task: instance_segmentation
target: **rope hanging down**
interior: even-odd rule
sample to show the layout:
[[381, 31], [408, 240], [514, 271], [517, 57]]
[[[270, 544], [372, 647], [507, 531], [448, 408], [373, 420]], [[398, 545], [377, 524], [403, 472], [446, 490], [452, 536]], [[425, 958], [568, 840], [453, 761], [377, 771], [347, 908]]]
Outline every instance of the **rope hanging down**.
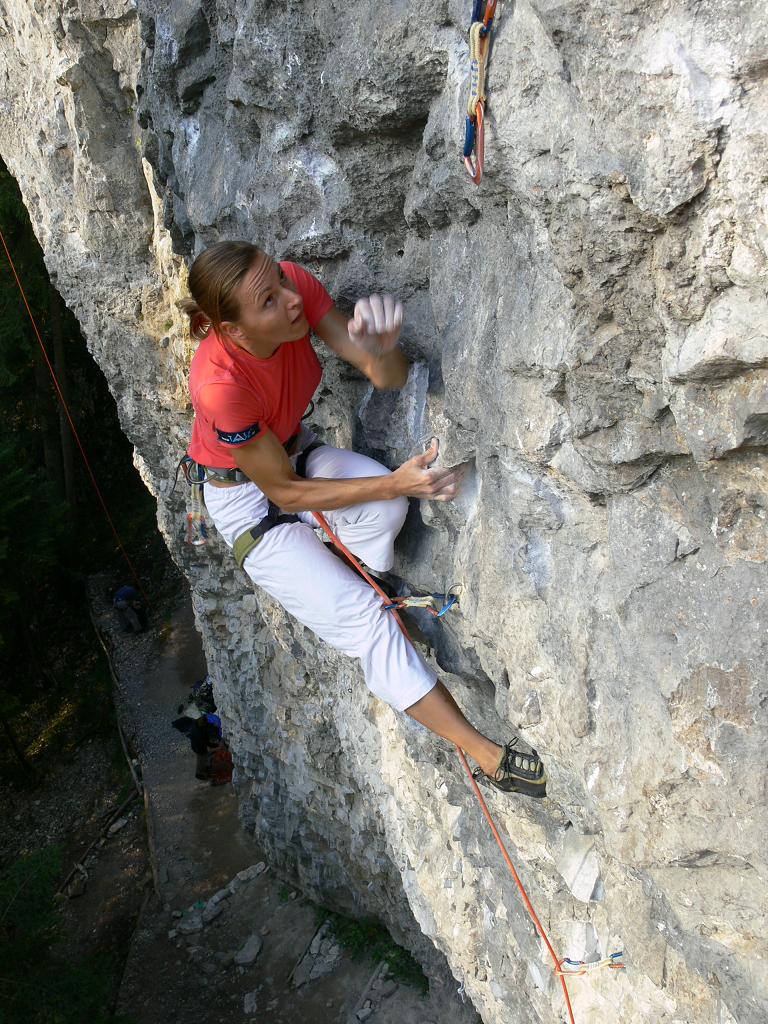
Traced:
[[485, 85], [490, 36], [497, 4], [497, 0], [474, 0], [471, 26], [469, 32], [470, 66], [470, 93], [467, 105], [467, 110], [463, 158], [467, 171], [475, 184], [479, 184], [482, 178], [484, 162], [484, 111], [486, 99]]
[[[572, 972], [562, 971], [562, 964], [570, 961], [558, 957], [533, 907], [496, 826], [463, 752], [457, 744], [456, 751], [466, 772], [482, 811], [487, 821], [509, 870], [517, 886], [527, 910], [539, 935], [546, 946], [553, 961], [555, 973], [559, 976], [569, 1017], [570, 1024], [575, 1024], [565, 975]], [[356, 558], [334, 533], [322, 513], [313, 510], [312, 514], [338, 550], [342, 553], [379, 595], [394, 616], [400, 629], [408, 641], [412, 642], [407, 630], [391, 600], [374, 579], [365, 571]]]
[[113, 521], [84, 449], [82, 443], [43, 341], [4, 236], [0, 229], [0, 239], [7, 259], [32, 325], [34, 333], [40, 346], [46, 364], [52, 377], [53, 383], [73, 436], [84, 462], [90, 480], [118, 547], [146, 604], [150, 602], [135, 568], [125, 549], [120, 536]]

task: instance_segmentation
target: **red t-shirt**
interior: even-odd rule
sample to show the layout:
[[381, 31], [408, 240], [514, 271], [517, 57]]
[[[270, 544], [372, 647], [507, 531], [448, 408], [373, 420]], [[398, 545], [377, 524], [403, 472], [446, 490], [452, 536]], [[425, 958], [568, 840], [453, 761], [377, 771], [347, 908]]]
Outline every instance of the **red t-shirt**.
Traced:
[[[195, 415], [189, 454], [197, 463], [217, 467], [235, 468], [232, 448], [250, 442], [270, 429], [283, 444], [299, 430], [302, 417], [321, 379], [321, 366], [310, 342], [309, 332], [301, 340], [282, 343], [271, 357], [261, 360], [211, 331], [201, 342], [191, 362], [189, 385]], [[292, 262], [280, 262], [280, 267], [295, 285], [304, 302], [304, 314], [312, 330], [333, 306], [333, 301], [323, 286], [312, 274]]]

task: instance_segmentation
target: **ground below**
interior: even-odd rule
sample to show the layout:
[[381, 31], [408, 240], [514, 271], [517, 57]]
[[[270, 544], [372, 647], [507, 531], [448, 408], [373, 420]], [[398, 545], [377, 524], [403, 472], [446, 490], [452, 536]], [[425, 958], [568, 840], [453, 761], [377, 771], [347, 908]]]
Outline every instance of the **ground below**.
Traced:
[[[213, 787], [194, 779], [194, 759], [187, 741], [169, 724], [194, 681], [205, 675], [206, 667], [189, 600], [182, 599], [164, 627], [136, 637], [117, 635], [110, 608], [96, 603], [96, 624], [111, 639], [118, 715], [141, 764], [151, 865], [143, 858], [139, 869], [146, 889], [137, 916], [116, 1001], [117, 1016], [139, 1024], [194, 1024], [284, 1022], [299, 1019], [320, 1024], [351, 1024], [368, 1019], [375, 1024], [473, 1024], [479, 1019], [470, 1005], [462, 1002], [454, 986], [433, 985], [429, 992], [406, 980], [405, 957], [393, 944], [349, 923], [339, 922], [285, 884], [273, 873], [255, 842], [239, 827], [234, 790], [229, 786]], [[122, 866], [112, 877], [114, 892], [131, 869], [127, 838]], [[375, 942], [379, 957], [365, 956]], [[132, 818], [124, 828], [126, 838], [134, 827]]]
[[[428, 993], [418, 967], [378, 926], [339, 919], [288, 886], [274, 873], [252, 838], [240, 829], [232, 786], [212, 786], [195, 779], [195, 760], [186, 738], [171, 727], [178, 705], [186, 700], [193, 682], [207, 673], [188, 595], [182, 586], [167, 611], [154, 610], [145, 634], [123, 635], [107, 598], [111, 581], [96, 576], [89, 585], [93, 619], [111, 663], [116, 710], [143, 793], [136, 790], [118, 737], [107, 730], [84, 738], [33, 784], [0, 788], [0, 855], [7, 866], [58, 848], [56, 915], [62, 940], [55, 948], [76, 969], [86, 961], [102, 965], [86, 986], [84, 1017], [127, 1024], [257, 1024], [283, 1024], [298, 1019], [314, 1024], [476, 1024], [480, 1020], [452, 983], [433, 983]], [[0, 1018], [10, 1024], [15, 1020], [11, 998]], [[25, 882], [12, 902], [31, 898]], [[24, 979], [5, 979], [15, 992]], [[68, 1019], [80, 1019], [73, 1005]]]

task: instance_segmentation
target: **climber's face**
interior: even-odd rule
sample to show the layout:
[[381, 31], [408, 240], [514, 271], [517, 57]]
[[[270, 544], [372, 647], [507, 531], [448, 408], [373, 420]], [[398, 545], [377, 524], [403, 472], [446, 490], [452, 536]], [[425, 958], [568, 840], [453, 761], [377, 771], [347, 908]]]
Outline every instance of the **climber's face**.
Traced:
[[226, 321], [222, 323], [222, 329], [229, 339], [259, 358], [269, 358], [283, 343], [297, 341], [307, 334], [309, 326], [303, 311], [303, 301], [292, 282], [282, 271], [277, 263], [264, 253], [259, 253], [254, 262], [234, 290], [234, 296], [239, 304], [239, 317], [235, 322]]

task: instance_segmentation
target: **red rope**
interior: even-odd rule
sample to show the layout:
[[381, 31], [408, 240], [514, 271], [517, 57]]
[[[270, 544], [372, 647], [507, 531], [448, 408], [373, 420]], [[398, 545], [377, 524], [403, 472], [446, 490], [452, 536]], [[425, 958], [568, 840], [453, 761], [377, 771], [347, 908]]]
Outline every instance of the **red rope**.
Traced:
[[21, 295], [34, 331], [53, 381], [56, 392], [63, 408], [68, 422], [100, 504], [108, 522], [118, 546], [141, 593], [147, 605], [150, 603], [137, 573], [126, 551], [110, 514], [87, 457], [60, 386], [53, 366], [50, 360], [17, 272], [2, 230], [0, 230], [0, 238], [9, 264]]
[[[482, 794], [472, 773], [463, 750], [455, 743], [456, 749], [484, 815], [510, 872], [518, 888], [525, 906], [539, 935], [545, 944], [553, 961], [555, 970], [559, 976], [569, 1017], [571, 1024], [575, 1022], [565, 977], [560, 971], [561, 960], [557, 956], [544, 928], [535, 911], [492, 817]], [[356, 558], [334, 533], [322, 513], [313, 511], [313, 515], [334, 544], [346, 557], [388, 606], [392, 601], [377, 582], [362, 567]], [[413, 643], [404, 624], [397, 611], [393, 609], [391, 613], [395, 618], [401, 630], [408, 640]]]

